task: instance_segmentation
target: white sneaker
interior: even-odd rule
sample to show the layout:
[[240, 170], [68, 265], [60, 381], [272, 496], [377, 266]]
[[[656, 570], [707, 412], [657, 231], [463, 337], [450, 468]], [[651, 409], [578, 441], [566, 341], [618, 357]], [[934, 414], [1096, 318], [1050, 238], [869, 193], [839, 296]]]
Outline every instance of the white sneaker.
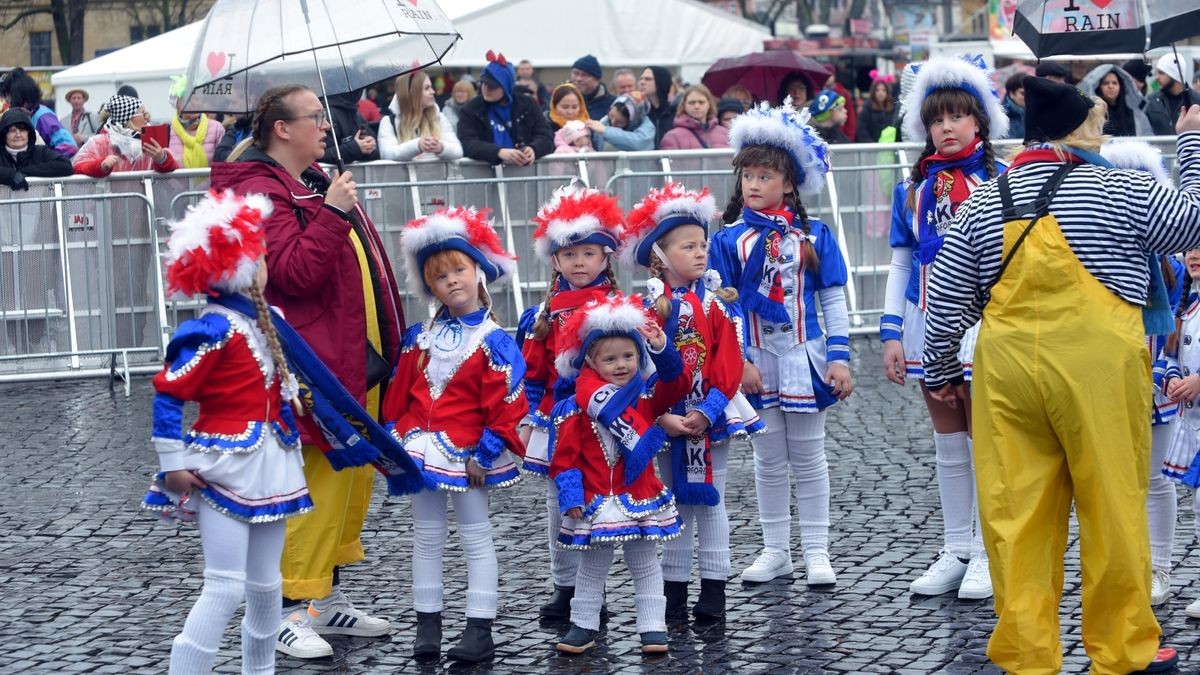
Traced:
[[969, 565], [960, 561], [957, 557], [942, 549], [937, 559], [919, 578], [910, 584], [910, 592], [919, 595], [933, 596], [942, 594], [959, 588]]
[[1185, 613], [1187, 617], [1195, 619], [1200, 619], [1200, 598], [1191, 602], [1185, 609]]
[[311, 623], [316, 633], [323, 635], [341, 635], [361, 637], [377, 637], [385, 635], [391, 631], [390, 622], [385, 619], [372, 617], [354, 607], [348, 598], [343, 595], [329, 608], [321, 613], [315, 606], [310, 605], [309, 612]]
[[986, 555], [978, 555], [971, 559], [962, 578], [958, 591], [958, 599], [983, 600], [992, 597], [993, 591], [990, 575], [990, 568], [988, 559]]
[[313, 659], [333, 656], [333, 648], [314, 631], [308, 613], [302, 610], [293, 613], [281, 624], [276, 644], [276, 650], [285, 654], [302, 659]]
[[807, 577], [806, 581], [809, 586], [831, 585], [836, 584], [836, 576], [830, 562], [829, 554], [825, 551], [805, 552], [805, 561]]
[[764, 550], [751, 566], [742, 572], [741, 581], [760, 583], [767, 582], [784, 575], [793, 574], [794, 568], [789, 553], [782, 551], [768, 551]]
[[1152, 577], [1150, 602], [1151, 606], [1158, 606], [1164, 604], [1170, 596], [1170, 579], [1168, 570], [1153, 569]]

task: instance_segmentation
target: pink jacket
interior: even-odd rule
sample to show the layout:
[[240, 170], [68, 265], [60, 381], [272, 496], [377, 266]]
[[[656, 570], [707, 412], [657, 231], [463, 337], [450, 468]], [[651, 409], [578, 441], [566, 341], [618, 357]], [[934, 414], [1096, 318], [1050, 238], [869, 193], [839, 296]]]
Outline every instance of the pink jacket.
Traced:
[[[216, 148], [225, 134], [224, 126], [214, 118], [209, 118], [203, 145], [205, 154], [210, 164]], [[184, 151], [182, 139], [176, 134], [173, 128], [169, 126], [169, 150], [183, 168], [205, 168], [203, 167], [183, 167]]]
[[[708, 128], [704, 129], [696, 120], [686, 115], [677, 115], [674, 121], [674, 127], [663, 136], [660, 146], [662, 150], [677, 150], [704, 149], [706, 144], [708, 148], [726, 148], [730, 146], [728, 130], [714, 120], [710, 122]], [[697, 135], [705, 141], [703, 145]]]
[[[72, 164], [76, 174], [84, 174], [97, 178], [103, 178], [113, 173], [152, 170], [162, 173], [168, 173], [178, 169], [178, 163], [169, 149], [166, 160], [160, 164], [155, 163], [149, 155], [143, 154], [140, 160], [135, 161], [114, 152], [106, 129], [102, 131], [88, 139], [72, 159]], [[110, 155], [116, 155], [119, 162], [109, 171], [105, 171], [100, 162]]]

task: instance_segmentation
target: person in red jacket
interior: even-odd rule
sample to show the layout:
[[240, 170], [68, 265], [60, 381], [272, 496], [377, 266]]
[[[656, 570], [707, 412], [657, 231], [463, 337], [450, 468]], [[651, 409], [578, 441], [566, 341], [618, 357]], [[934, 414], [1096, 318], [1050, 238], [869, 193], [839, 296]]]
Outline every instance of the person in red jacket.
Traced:
[[[328, 120], [318, 97], [305, 86], [289, 85], [269, 89], [259, 100], [252, 121], [252, 143], [235, 163], [217, 163], [212, 170], [212, 187], [267, 195], [275, 208], [265, 223], [269, 277], [265, 297], [280, 309], [321, 360], [368, 412], [377, 417], [387, 380], [397, 361], [403, 320], [394, 277], [379, 235], [358, 202], [354, 178], [348, 171], [331, 180], [315, 162], [323, 156]], [[311, 422], [301, 422], [305, 475], [317, 509], [312, 513], [289, 521], [282, 560], [284, 613], [276, 649], [293, 656], [312, 659], [333, 654], [322, 634], [381, 636], [390, 631], [390, 623], [359, 611], [340, 590], [340, 567], [365, 559], [360, 535], [371, 497], [375, 469], [368, 466], [335, 471], [321, 453], [326, 441]], [[307, 613], [300, 604], [303, 599], [315, 599]]]
[[71, 160], [75, 173], [87, 175], [96, 178], [104, 178], [113, 173], [152, 170], [161, 173], [170, 173], [178, 168], [177, 160], [168, 149], [161, 146], [153, 140], [143, 143], [140, 131], [150, 123], [150, 116], [140, 99], [117, 94], [110, 98], [106, 104], [108, 119], [99, 133], [89, 138]]
[[443, 600], [443, 559], [448, 530], [447, 501], [452, 501], [467, 572], [466, 609], [467, 627], [458, 645], [448, 651], [449, 658], [471, 662], [485, 661], [495, 655], [491, 628], [497, 612], [498, 569], [488, 512], [489, 491], [513, 485], [521, 478], [514, 457], [526, 452], [516, 427], [528, 411], [523, 385], [524, 363], [515, 341], [502, 329], [492, 313], [486, 286], [515, 272], [516, 258], [504, 250], [485, 212], [460, 207], [442, 210], [409, 222], [401, 236], [410, 290], [429, 302], [435, 299], [441, 304], [434, 318], [409, 328], [404, 337], [400, 362], [383, 408], [392, 432], [422, 470], [429, 488], [413, 495], [413, 602], [418, 616], [414, 655], [419, 658], [436, 658], [440, 653]]
[[[633, 581], [636, 622], [644, 654], [666, 653], [667, 641], [662, 571], [657, 558], [656, 543], [678, 537], [682, 529], [672, 492], [654, 475], [653, 458], [667, 445], [667, 434], [653, 421], [685, 396], [691, 384], [678, 353], [637, 295], [627, 298], [619, 294], [607, 300], [590, 302], [566, 321], [564, 348], [556, 360], [560, 376], [574, 379], [574, 394], [555, 405], [550, 475], [558, 487], [558, 505], [563, 515], [558, 546], [582, 551], [571, 610], [571, 628], [556, 648], [566, 654], [581, 654], [595, 647], [606, 580], [619, 542]], [[648, 372], [651, 358], [657, 374]]]

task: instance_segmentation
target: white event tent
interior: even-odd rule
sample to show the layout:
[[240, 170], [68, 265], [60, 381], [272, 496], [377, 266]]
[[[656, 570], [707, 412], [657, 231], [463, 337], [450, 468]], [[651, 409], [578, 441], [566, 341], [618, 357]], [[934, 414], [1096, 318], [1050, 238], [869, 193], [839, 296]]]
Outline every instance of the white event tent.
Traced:
[[[588, 53], [595, 55], [609, 75], [612, 68], [657, 65], [679, 68], [682, 79], [696, 81], [716, 59], [760, 51], [770, 32], [763, 26], [693, 0], [595, 0], [586, 3], [557, 0], [440, 0], [439, 5], [454, 22], [463, 39], [444, 60], [444, 66], [482, 68], [489, 48], [514, 60], [529, 59], [539, 68], [569, 68], [576, 58]], [[59, 72], [51, 77], [60, 110], [70, 109], [64, 98], [67, 91], [77, 87], [88, 90], [90, 97], [89, 110], [95, 110], [124, 83], [135, 87], [153, 116], [161, 120], [169, 113], [167, 101], [171, 75], [184, 75], [203, 22], [196, 22]]]

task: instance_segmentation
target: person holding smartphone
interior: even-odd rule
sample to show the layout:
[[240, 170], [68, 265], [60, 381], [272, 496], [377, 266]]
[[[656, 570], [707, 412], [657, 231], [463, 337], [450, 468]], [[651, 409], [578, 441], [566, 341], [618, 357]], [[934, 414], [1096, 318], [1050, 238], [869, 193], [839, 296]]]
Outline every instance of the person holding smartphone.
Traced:
[[166, 147], [166, 125], [150, 126], [150, 116], [141, 100], [132, 96], [114, 95], [106, 104], [108, 119], [99, 133], [88, 139], [72, 160], [75, 173], [88, 175], [97, 178], [104, 178], [113, 173], [152, 170], [161, 173], [171, 173], [179, 167], [177, 161]]

